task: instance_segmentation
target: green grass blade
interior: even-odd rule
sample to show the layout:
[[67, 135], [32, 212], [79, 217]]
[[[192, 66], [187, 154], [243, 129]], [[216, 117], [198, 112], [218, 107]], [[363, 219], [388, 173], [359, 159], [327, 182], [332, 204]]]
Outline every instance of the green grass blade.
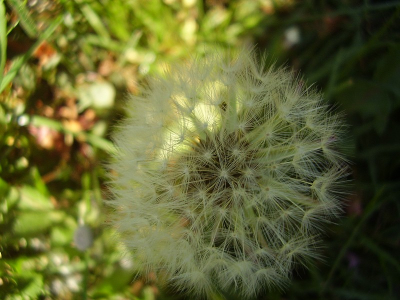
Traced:
[[36, 49], [41, 43], [49, 38], [62, 21], [62, 17], [60, 16], [52, 22], [52, 24], [41, 34], [39, 38], [31, 48], [24, 55], [20, 56], [13, 60], [12, 64], [9, 71], [5, 75], [2, 79], [0, 87], [0, 94], [4, 90], [7, 85], [13, 80], [24, 63], [26, 63]]
[[6, 60], [7, 40], [7, 25], [5, 7], [3, 1], [4, 0], [0, 0], [0, 84], [1, 86], [3, 80], [3, 76]]
[[331, 99], [332, 95], [337, 83], [338, 71], [344, 59], [344, 51], [342, 47], [338, 52], [334, 61], [333, 67], [329, 77], [328, 86], [325, 95], [326, 99], [329, 100]]
[[325, 291], [329, 284], [333, 276], [341, 261], [345, 255], [351, 244], [359, 233], [362, 227], [374, 211], [378, 208], [380, 204], [378, 200], [379, 200], [383, 192], [383, 188], [376, 193], [374, 198], [370, 201], [357, 225], [354, 228], [350, 236], [346, 242], [342, 247], [336, 258], [328, 275], [324, 285], [322, 288], [321, 293]]
[[103, 24], [100, 18], [92, 8], [88, 5], [84, 5], [80, 8], [83, 14], [89, 23], [96, 32], [98, 35], [107, 40], [111, 39], [110, 38], [108, 31]]
[[30, 38], [35, 38], [39, 36], [35, 23], [32, 18], [31, 18], [27, 9], [23, 2], [19, 0], [8, 0], [7, 2], [17, 14], [18, 16], [22, 27], [26, 33]]
[[364, 244], [368, 249], [374, 253], [381, 259], [387, 262], [397, 269], [397, 270], [400, 274], [400, 263], [389, 253], [383, 249], [373, 240], [365, 236], [361, 239], [362, 244]]

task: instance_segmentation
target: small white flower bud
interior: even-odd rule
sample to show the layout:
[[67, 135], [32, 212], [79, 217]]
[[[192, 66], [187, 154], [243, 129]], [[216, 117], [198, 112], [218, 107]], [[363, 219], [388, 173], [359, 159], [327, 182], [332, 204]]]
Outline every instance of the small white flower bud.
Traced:
[[93, 236], [92, 231], [90, 227], [86, 225], [80, 225], [76, 230], [74, 236], [74, 243], [76, 248], [81, 251], [84, 251], [91, 247], [93, 243]]

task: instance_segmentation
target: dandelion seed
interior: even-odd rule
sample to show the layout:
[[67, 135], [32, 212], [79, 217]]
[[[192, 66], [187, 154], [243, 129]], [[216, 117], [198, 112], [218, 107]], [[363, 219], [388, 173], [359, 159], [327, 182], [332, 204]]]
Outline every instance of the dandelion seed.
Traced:
[[114, 141], [119, 150], [110, 166], [110, 188], [112, 196], [108, 203], [114, 209], [112, 215], [113, 223], [126, 245], [132, 252], [135, 264], [141, 267], [143, 271], [157, 274], [180, 292], [207, 298], [216, 293], [232, 290], [244, 299], [254, 297], [266, 288], [285, 287], [293, 266], [318, 257], [317, 242], [324, 223], [338, 215], [342, 198], [341, 185], [346, 174], [346, 161], [335, 148], [343, 132], [340, 118], [332, 114], [322, 102], [320, 95], [285, 69], [270, 68], [265, 71], [251, 50], [243, 50], [236, 56], [213, 54], [170, 70], [162, 77], [152, 78], [140, 96], [132, 96], [127, 105], [129, 115], [114, 134]]

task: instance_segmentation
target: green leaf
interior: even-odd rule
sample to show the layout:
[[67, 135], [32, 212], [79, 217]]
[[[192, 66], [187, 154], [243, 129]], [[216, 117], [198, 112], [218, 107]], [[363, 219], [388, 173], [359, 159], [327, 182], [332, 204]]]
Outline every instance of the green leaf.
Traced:
[[16, 235], [21, 236], [26, 236], [39, 233], [44, 231], [50, 228], [52, 224], [52, 220], [45, 213], [36, 211], [24, 211], [19, 213], [16, 219], [13, 230]]
[[51, 229], [51, 237], [52, 245], [55, 246], [64, 246], [70, 244], [73, 239], [73, 235], [74, 231], [70, 228], [60, 227], [61, 226], [56, 226]]
[[42, 195], [49, 196], [50, 194], [44, 181], [43, 181], [38, 169], [35, 165], [31, 169], [31, 175], [33, 179], [33, 183], [37, 191], [39, 191]]
[[1, 178], [0, 179], [0, 195], [3, 196], [8, 192], [9, 188], [9, 184]]
[[31, 274], [30, 275], [30, 281], [21, 292], [22, 292], [23, 295], [29, 299], [38, 299], [39, 295], [43, 293], [44, 288], [43, 283], [43, 277], [41, 274], [37, 273], [33, 273]]
[[123, 289], [123, 287], [132, 282], [132, 272], [127, 269], [118, 268], [114, 270], [111, 274], [98, 283], [95, 289], [92, 294], [92, 298], [101, 297], [108, 297]]
[[36, 234], [41, 233], [50, 229], [54, 224], [61, 223], [66, 219], [66, 215], [63, 211], [52, 211], [45, 212], [41, 211], [23, 211], [19, 212], [14, 223], [13, 232], [17, 235], [26, 237], [27, 236]]
[[20, 209], [37, 211], [41, 211], [50, 210], [54, 208], [54, 206], [51, 201], [49, 196], [43, 194], [37, 189], [31, 186], [25, 186], [21, 187], [20, 190], [20, 200], [18, 204], [18, 205]]

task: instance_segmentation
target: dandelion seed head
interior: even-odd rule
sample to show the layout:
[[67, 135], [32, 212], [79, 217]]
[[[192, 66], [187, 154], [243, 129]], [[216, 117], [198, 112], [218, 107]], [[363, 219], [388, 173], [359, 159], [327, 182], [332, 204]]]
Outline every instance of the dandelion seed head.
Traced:
[[206, 298], [215, 293], [233, 290], [244, 298], [256, 297], [264, 288], [285, 287], [295, 265], [318, 257], [317, 242], [324, 223], [339, 215], [342, 196], [341, 185], [346, 175], [346, 161], [335, 148], [343, 133], [342, 121], [324, 106], [320, 93], [310, 88], [285, 69], [265, 68], [252, 51], [244, 49], [235, 55], [213, 54], [198, 58], [187, 64], [173, 67], [163, 76], [152, 78], [139, 96], [132, 96], [127, 105], [128, 116], [118, 127], [113, 137], [118, 151], [110, 165], [110, 188], [112, 195], [108, 203], [113, 209], [112, 217], [114, 225], [143, 272], [152, 272], [162, 277], [179, 292]]

